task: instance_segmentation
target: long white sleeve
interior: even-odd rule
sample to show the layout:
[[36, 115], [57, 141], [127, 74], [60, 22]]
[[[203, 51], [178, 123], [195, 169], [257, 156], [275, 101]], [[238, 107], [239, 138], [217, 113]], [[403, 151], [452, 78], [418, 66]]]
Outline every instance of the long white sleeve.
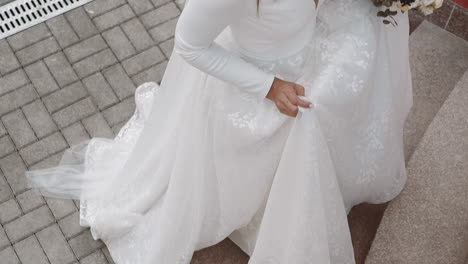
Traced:
[[209, 74], [222, 80], [233, 84], [249, 92], [261, 97], [265, 97], [270, 88], [275, 76], [262, 70], [256, 66], [244, 60], [240, 57], [217, 44], [214, 40], [228, 25], [242, 18], [245, 13], [245, 5], [244, 0], [190, 0], [186, 5], [178, 21], [175, 32], [175, 52], [185, 59], [191, 65]]

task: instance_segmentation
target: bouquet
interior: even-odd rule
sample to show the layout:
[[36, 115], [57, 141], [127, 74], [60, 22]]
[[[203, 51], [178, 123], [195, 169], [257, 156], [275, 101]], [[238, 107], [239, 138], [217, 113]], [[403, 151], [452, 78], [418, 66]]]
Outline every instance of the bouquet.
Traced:
[[420, 11], [425, 15], [428, 15], [432, 13], [434, 9], [440, 8], [442, 6], [443, 0], [371, 0], [374, 4], [376, 6], [382, 9], [377, 14], [377, 16], [384, 18], [383, 21], [384, 24], [391, 24], [394, 26], [398, 24], [394, 18], [393, 18], [397, 13], [399, 11], [403, 13], [411, 9], [416, 9]]

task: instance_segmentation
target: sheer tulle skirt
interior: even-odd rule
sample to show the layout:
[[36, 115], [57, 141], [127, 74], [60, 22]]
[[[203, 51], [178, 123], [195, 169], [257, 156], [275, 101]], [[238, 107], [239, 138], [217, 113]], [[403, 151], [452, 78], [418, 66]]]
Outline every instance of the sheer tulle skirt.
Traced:
[[[265, 61], [244, 58], [284, 79], [306, 86], [306, 95], [315, 105], [310, 109], [302, 109], [296, 119], [280, 114], [274, 104], [266, 99], [258, 100], [234, 86], [210, 76], [190, 66], [173, 52], [161, 84], [145, 83], [135, 91], [136, 111], [114, 139], [94, 138], [71, 147], [56, 167], [25, 172], [29, 183], [47, 196], [80, 199], [80, 224], [90, 227], [93, 237], [104, 241], [116, 263], [189, 263], [194, 250], [212, 245], [229, 236], [251, 256], [250, 263], [355, 263], [346, 216], [353, 205], [363, 202], [382, 203], [395, 197], [402, 189], [406, 180], [402, 143], [403, 124], [412, 102], [408, 57], [408, 22], [406, 14], [398, 14], [399, 26], [394, 28], [382, 24], [366, 2], [351, 1], [354, 15], [332, 18], [341, 9], [349, 11], [344, 4], [323, 4], [315, 39], [293, 57]], [[236, 52], [228, 29], [216, 39], [218, 43]]]

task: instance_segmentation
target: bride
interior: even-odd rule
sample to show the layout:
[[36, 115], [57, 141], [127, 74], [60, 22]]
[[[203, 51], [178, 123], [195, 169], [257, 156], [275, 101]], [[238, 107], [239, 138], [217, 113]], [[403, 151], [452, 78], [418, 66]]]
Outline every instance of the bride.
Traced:
[[117, 264], [166, 264], [189, 263], [194, 251], [213, 245], [229, 237], [251, 256], [249, 263], [355, 263], [346, 215], [354, 205], [364, 202], [383, 203], [399, 194], [406, 181], [402, 136], [404, 122], [413, 101], [408, 58], [408, 18], [406, 13], [394, 16], [399, 26], [386, 25], [376, 16], [377, 8], [368, 0], [202, 0], [189, 0], [182, 13], [175, 30], [175, 47], [160, 85], [149, 82], [138, 87], [135, 93], [136, 107], [135, 113], [114, 139], [94, 138], [73, 146], [65, 152], [58, 166], [46, 169], [26, 171], [29, 184], [46, 196], [80, 200], [80, 225], [89, 226], [94, 239], [102, 239]]

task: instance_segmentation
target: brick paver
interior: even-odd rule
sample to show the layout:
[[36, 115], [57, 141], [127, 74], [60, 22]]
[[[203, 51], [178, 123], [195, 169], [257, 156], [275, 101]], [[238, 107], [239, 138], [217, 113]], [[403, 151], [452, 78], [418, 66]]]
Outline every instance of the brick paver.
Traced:
[[91, 137], [112, 138], [133, 113], [135, 108], [134, 91], [141, 83], [149, 81], [160, 82], [173, 46], [173, 31], [182, 7], [180, 3], [169, 0], [96, 0], [0, 41], [0, 255], [1, 263], [44, 264], [53, 263], [60, 264], [75, 263], [90, 264], [113, 263], [108, 251], [100, 240], [94, 242], [88, 228], [79, 226], [79, 205], [77, 201], [43, 197], [33, 190], [27, 188], [23, 173], [27, 169], [45, 168], [57, 164], [65, 149]]

